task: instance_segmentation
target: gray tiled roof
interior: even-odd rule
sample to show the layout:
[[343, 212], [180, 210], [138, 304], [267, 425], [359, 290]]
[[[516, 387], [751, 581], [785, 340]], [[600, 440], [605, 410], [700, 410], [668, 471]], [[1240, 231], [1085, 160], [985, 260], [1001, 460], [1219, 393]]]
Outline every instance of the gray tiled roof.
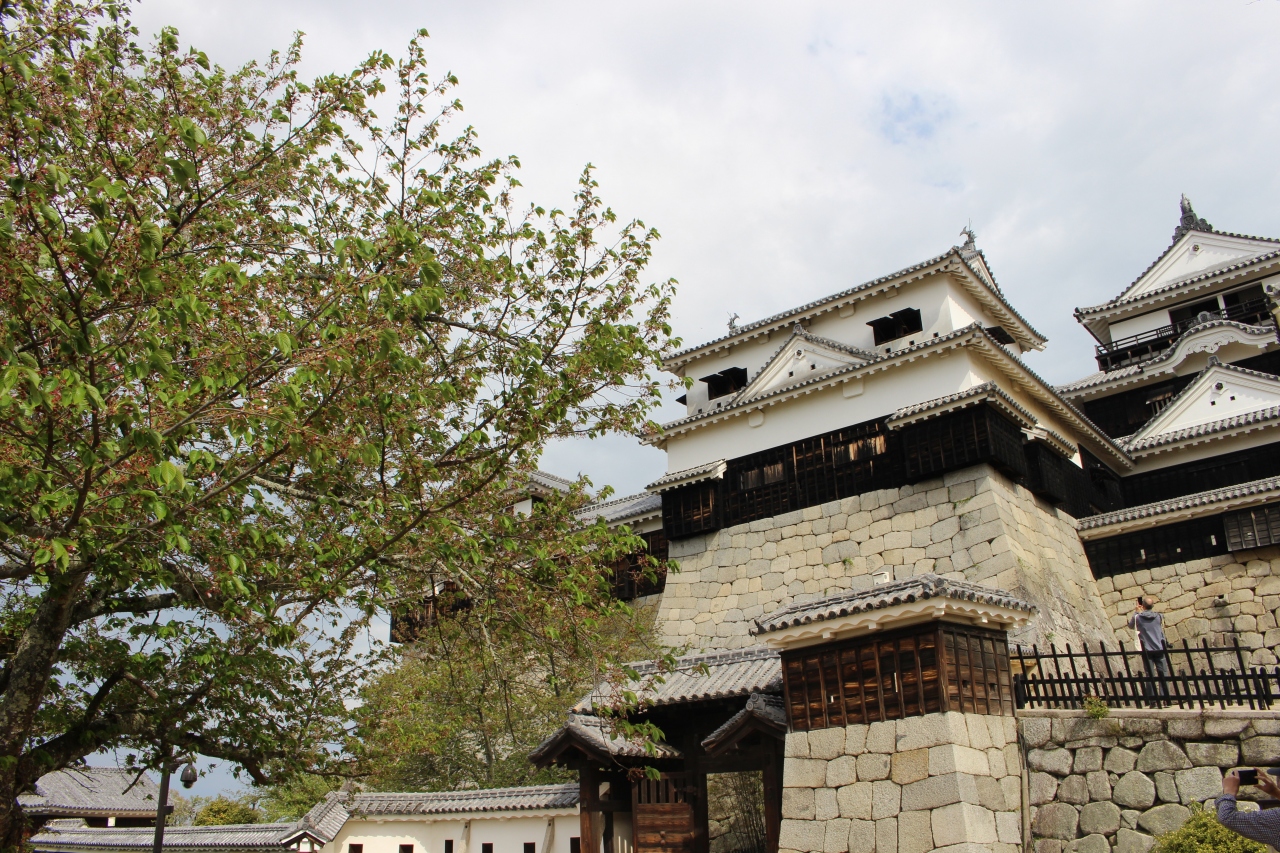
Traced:
[[284, 837], [291, 838], [305, 831], [327, 842], [335, 838], [350, 817], [371, 817], [463, 814], [574, 808], [578, 804], [579, 786], [573, 783], [566, 784], [438, 792], [376, 793], [331, 793], [307, 813]]
[[992, 400], [1004, 405], [1026, 421], [1033, 424], [1037, 422], [1034, 416], [993, 382], [988, 382], [966, 390], [898, 409], [888, 420], [892, 429], [895, 421], [901, 421], [932, 410], [943, 410], [947, 411], [961, 407], [950, 405], [957, 402], [972, 405], [985, 400]]
[[422, 793], [362, 793], [354, 795], [348, 809], [353, 814], [375, 816], [398, 815], [424, 815], [573, 808], [579, 803], [579, 786], [575, 783], [549, 785]]
[[1275, 406], [1203, 424], [1196, 425], [1131, 441], [1121, 440], [1121, 445], [1130, 453], [1135, 454], [1158, 447], [1192, 438], [1203, 437], [1248, 426], [1264, 424], [1280, 420], [1280, 406]]
[[[529, 757], [532, 762], [540, 766], [550, 763], [568, 746], [576, 746], [604, 760], [615, 758], [664, 759], [682, 759], [684, 754], [676, 747], [663, 741], [648, 743], [641, 739], [620, 737], [614, 731], [608, 731], [606, 720], [595, 716], [571, 713], [565, 726], [548, 737], [531, 752]], [[578, 789], [574, 785], [573, 804], [578, 802]]]
[[88, 767], [84, 768], [69, 768], [45, 774], [36, 782], [36, 791], [19, 795], [18, 801], [27, 813], [42, 815], [55, 815], [155, 816], [159, 792], [157, 784], [146, 773], [139, 777], [138, 771], [118, 768]]
[[1021, 314], [1008, 303], [994, 278], [989, 283], [985, 276], [975, 269], [960, 247], [954, 247], [943, 254], [825, 297], [736, 328], [727, 335], [681, 350], [664, 359], [664, 364], [681, 361], [687, 356], [707, 347], [711, 347], [762, 327], [775, 325], [793, 318], [798, 318], [822, 306], [940, 263], [952, 257], [964, 264], [977, 279], [990, 287], [993, 296], [1001, 306], [1021, 322], [1033, 337], [1043, 342], [1045, 338], [1032, 327]]
[[1119, 510], [1082, 518], [1077, 521], [1077, 529], [1083, 532], [1116, 524], [1157, 517], [1226, 501], [1260, 495], [1280, 489], [1280, 476], [1258, 480]]
[[1070, 394], [1104, 385], [1116, 380], [1146, 373], [1153, 367], [1173, 358], [1177, 349], [1178, 342], [1188, 335], [1217, 327], [1231, 327], [1255, 334], [1261, 332], [1269, 334], [1274, 330], [1271, 321], [1264, 321], [1264, 325], [1252, 325], [1230, 320], [1216, 319], [1189, 328], [1181, 335], [1164, 351], [1145, 361], [1111, 371], [1098, 371], [1082, 378], [1056, 387], [1059, 394]]
[[540, 470], [536, 470], [529, 475], [531, 482], [534, 484], [550, 490], [561, 492], [567, 492], [574, 485], [574, 481]]
[[639, 517], [661, 512], [662, 502], [660, 495], [645, 492], [615, 499], [607, 502], [588, 505], [576, 513], [579, 518], [588, 522], [602, 517], [606, 523], [616, 523]]
[[725, 464], [724, 458], [711, 462], [674, 472], [666, 474], [657, 480], [647, 485], [646, 489], [659, 491], [672, 484], [682, 481], [695, 482], [711, 477], [717, 469]]
[[1034, 613], [1035, 606], [1000, 590], [930, 574], [923, 574], [904, 580], [875, 586], [867, 590], [843, 592], [816, 601], [788, 606], [755, 620], [753, 634], [762, 634], [798, 625], [819, 622], [834, 618], [932, 598], [942, 598], [983, 603]]
[[[292, 833], [295, 824], [289, 823], [214, 826], [172, 826], [165, 829], [164, 850], [234, 851], [248, 853], [255, 851], [279, 851], [285, 849], [284, 842]], [[78, 853], [82, 851], [148, 851], [152, 848], [154, 829], [149, 827], [131, 828], [75, 828], [60, 826], [42, 831], [30, 839], [31, 846], [42, 853]]]
[[[782, 688], [779, 652], [762, 646], [736, 650], [689, 655], [679, 658], [673, 671], [660, 674], [658, 665], [651, 662], [629, 664], [643, 680], [657, 675], [663, 682], [646, 686], [639, 694], [641, 701], [652, 706], [660, 706], [748, 696], [752, 693], [780, 693]], [[598, 687], [574, 708], [578, 712], [590, 712], [593, 705], [607, 702], [611, 694], [607, 687]]]
[[715, 751], [724, 739], [731, 736], [733, 732], [753, 718], [764, 722], [767, 726], [785, 732], [787, 725], [786, 714], [782, 696], [753, 693], [749, 698], [743, 709], [735, 714], [702, 741], [703, 748], [710, 752]]

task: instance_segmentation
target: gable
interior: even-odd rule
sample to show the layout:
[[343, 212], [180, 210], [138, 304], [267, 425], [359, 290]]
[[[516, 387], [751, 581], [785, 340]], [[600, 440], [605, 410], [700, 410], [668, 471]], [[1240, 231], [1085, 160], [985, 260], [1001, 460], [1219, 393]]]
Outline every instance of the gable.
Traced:
[[872, 354], [810, 335], [797, 327], [793, 334], [734, 400], [734, 405], [764, 396], [782, 388], [865, 363], [876, 357]]
[[1280, 378], [1215, 363], [1210, 365], [1159, 414], [1133, 436], [1132, 442], [1215, 422], [1280, 405]]
[[1216, 268], [1248, 260], [1277, 249], [1277, 241], [1192, 230], [1183, 235], [1134, 283], [1118, 299], [1144, 295], [1176, 281]]

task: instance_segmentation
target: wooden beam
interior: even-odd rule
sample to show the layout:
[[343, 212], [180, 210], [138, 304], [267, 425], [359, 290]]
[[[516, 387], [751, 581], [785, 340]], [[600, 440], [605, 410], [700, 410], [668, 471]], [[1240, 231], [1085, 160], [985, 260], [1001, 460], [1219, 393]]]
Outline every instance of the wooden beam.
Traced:
[[580, 771], [580, 853], [602, 853], [594, 830], [593, 815], [599, 808], [599, 774], [593, 765], [585, 764]]

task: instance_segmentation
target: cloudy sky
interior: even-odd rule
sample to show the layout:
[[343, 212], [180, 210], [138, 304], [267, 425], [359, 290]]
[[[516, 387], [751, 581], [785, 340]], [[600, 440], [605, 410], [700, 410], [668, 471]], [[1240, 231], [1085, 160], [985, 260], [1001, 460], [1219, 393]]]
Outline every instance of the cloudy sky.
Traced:
[[[304, 30], [308, 74], [347, 69], [375, 48], [398, 53], [417, 28], [428, 28], [433, 68], [459, 76], [461, 97], [488, 155], [519, 154], [524, 185], [542, 205], [567, 205], [582, 165], [595, 163], [604, 198], [624, 217], [638, 217], [663, 232], [652, 275], [680, 279], [674, 326], [689, 345], [722, 334], [730, 311], [748, 322], [939, 254], [970, 221], [1008, 297], [1051, 342], [1030, 364], [1053, 382], [1090, 372], [1091, 340], [1073, 323], [1071, 310], [1113, 297], [1168, 245], [1184, 191], [1215, 228], [1280, 237], [1277, 166], [1280, 5], [1276, 0], [1189, 2], [958, 3], [542, 2], [360, 0], [142, 0], [135, 17], [145, 35], [169, 23], [223, 66], [262, 57]], [[633, 493], [665, 470], [662, 453], [623, 438], [550, 450], [544, 467]], [[199, 787], [207, 793], [226, 781], [217, 774]]]
[[[1183, 191], [1215, 228], [1280, 237], [1277, 164], [1280, 3], [1272, 0], [1221, 0], [1217, 2], [929, 3], [453, 2], [386, 0], [142, 0], [136, 19], [145, 35], [168, 23], [223, 65], [260, 57], [305, 31], [307, 73], [346, 69], [375, 48], [398, 52], [418, 27], [428, 28], [433, 67], [458, 75], [466, 119], [477, 127], [487, 154], [519, 154], [524, 184], [541, 204], [567, 205], [581, 166], [594, 162], [604, 197], [623, 217], [637, 216], [663, 233], [652, 273], [680, 280], [674, 325], [687, 344], [720, 335], [731, 311], [750, 321], [943, 252], [970, 221], [1005, 293], [1051, 343], [1028, 361], [1050, 381], [1066, 381], [1091, 370], [1091, 341], [1072, 319], [1072, 308], [1104, 301], [1122, 290], [1169, 242]], [[550, 450], [544, 467], [634, 492], [665, 470], [661, 453], [621, 439]]]

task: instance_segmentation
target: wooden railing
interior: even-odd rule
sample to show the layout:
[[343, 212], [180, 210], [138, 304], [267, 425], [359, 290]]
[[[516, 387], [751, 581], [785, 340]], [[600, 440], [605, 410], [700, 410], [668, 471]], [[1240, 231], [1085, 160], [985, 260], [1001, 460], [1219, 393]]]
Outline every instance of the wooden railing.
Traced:
[[1014, 673], [1014, 696], [1016, 707], [1082, 709], [1086, 697], [1096, 697], [1112, 708], [1169, 708], [1244, 707], [1257, 710], [1269, 710], [1273, 702], [1280, 701], [1280, 668], [1249, 667], [1244, 663], [1251, 650], [1236, 643], [1213, 647], [1204, 639], [1198, 647], [1185, 642], [1164, 650], [1167, 676], [1148, 664], [1156, 662], [1146, 653], [1133, 650], [1111, 650], [1102, 645], [1074, 652], [1069, 644], [1060, 652], [1052, 643], [1047, 653], [1036, 647], [1010, 647], [1010, 663]]

